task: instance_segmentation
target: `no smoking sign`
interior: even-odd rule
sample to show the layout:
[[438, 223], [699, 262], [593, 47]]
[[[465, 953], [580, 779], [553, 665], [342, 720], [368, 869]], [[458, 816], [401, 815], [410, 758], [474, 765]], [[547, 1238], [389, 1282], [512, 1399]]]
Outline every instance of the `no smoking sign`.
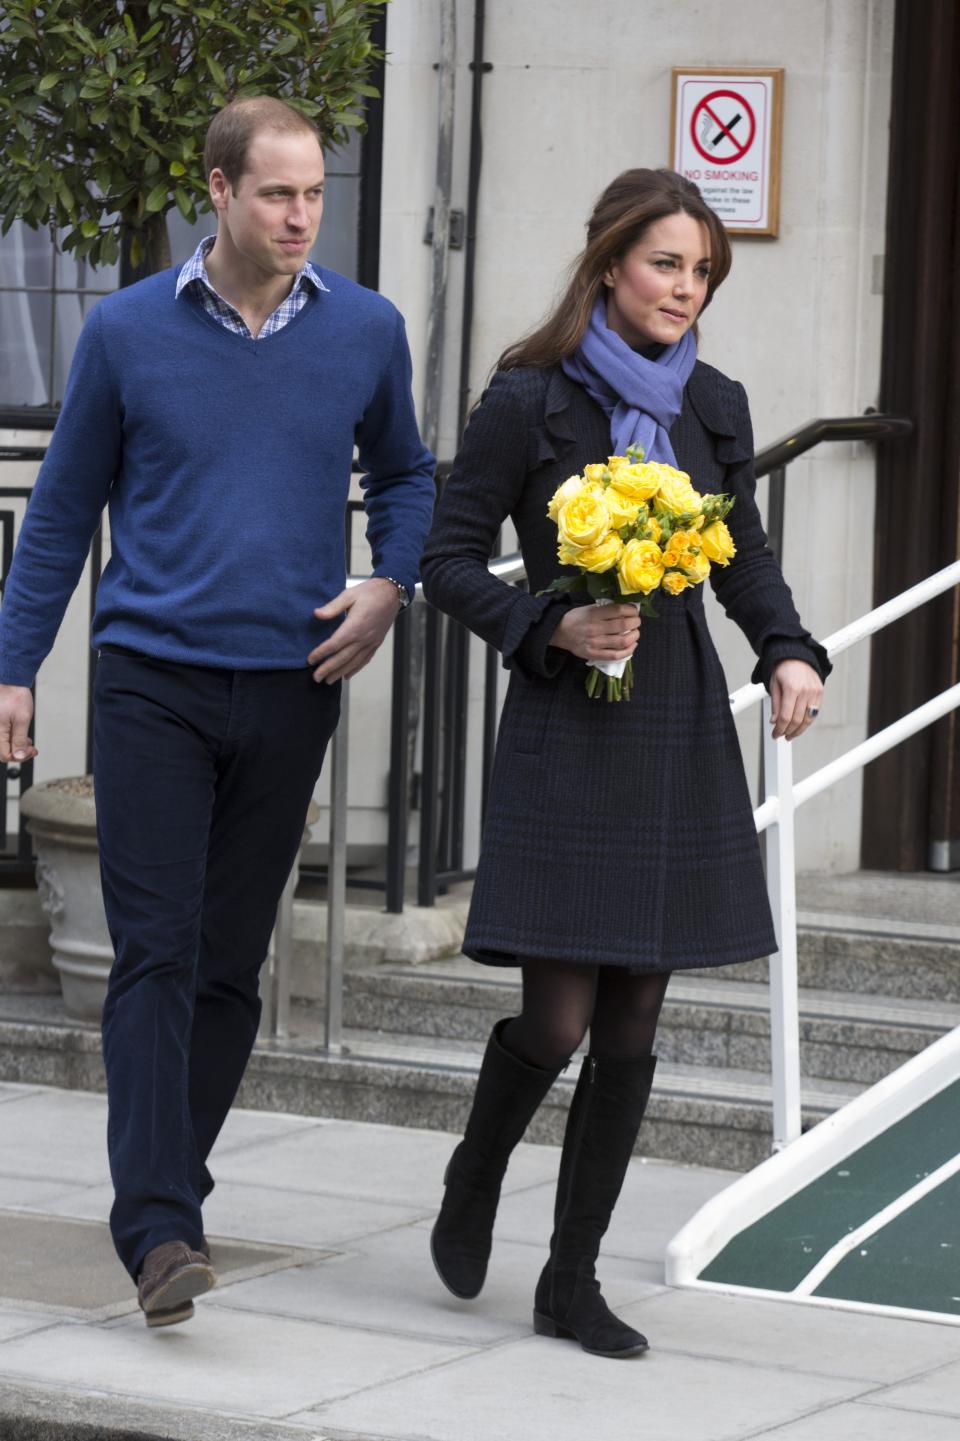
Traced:
[[776, 235], [778, 222], [782, 71], [673, 70], [672, 150], [672, 167], [697, 184], [708, 203], [717, 211], [727, 229], [736, 233]]

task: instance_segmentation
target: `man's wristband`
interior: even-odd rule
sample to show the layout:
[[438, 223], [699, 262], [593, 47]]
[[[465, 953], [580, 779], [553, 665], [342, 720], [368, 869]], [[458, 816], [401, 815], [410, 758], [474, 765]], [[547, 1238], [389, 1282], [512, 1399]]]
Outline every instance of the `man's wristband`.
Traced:
[[410, 603], [410, 596], [406, 587], [392, 576], [383, 576], [379, 578], [387, 580], [395, 587], [397, 591], [401, 609], [405, 609]]

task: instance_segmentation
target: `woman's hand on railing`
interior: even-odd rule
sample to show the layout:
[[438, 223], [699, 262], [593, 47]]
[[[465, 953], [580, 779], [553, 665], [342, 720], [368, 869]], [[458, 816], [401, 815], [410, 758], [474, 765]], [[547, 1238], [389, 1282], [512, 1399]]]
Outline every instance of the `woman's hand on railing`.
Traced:
[[823, 693], [823, 683], [815, 670], [803, 660], [783, 660], [774, 670], [770, 683], [772, 734], [775, 739], [782, 736], [789, 742], [805, 732], [818, 715]]
[[566, 611], [550, 640], [551, 645], [568, 651], [583, 660], [624, 660], [632, 656], [639, 639], [640, 619], [635, 607], [629, 604], [577, 605]]

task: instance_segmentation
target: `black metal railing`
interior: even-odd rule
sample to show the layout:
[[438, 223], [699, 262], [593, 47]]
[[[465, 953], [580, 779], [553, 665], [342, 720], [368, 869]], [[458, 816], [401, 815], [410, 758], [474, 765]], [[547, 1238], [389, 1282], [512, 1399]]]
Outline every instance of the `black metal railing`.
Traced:
[[[471, 747], [469, 734], [471, 633], [462, 625], [419, 599], [399, 616], [394, 628], [390, 691], [390, 755], [387, 842], [382, 866], [372, 875], [351, 870], [350, 885], [384, 891], [387, 911], [402, 913], [406, 898], [411, 814], [418, 815], [416, 895], [418, 905], [431, 906], [449, 886], [474, 875], [467, 864], [466, 801], [472, 754], [480, 753], [478, 841], [491, 777], [499, 712], [500, 655], [489, 645], [484, 650], [479, 746]], [[757, 477], [769, 476], [768, 535], [774, 554], [782, 554], [786, 467], [821, 441], [883, 441], [908, 435], [914, 427], [910, 418], [868, 412], [864, 416], [811, 421], [756, 454]], [[0, 859], [0, 881], [30, 872], [33, 862], [29, 839], [21, 823], [14, 845], [5, 834]], [[56, 410], [0, 410], [0, 429], [49, 431], [56, 419]], [[0, 509], [0, 559], [5, 582], [15, 544], [17, 511]], [[32, 783], [33, 765], [0, 767], [0, 803], [6, 812], [8, 783], [18, 779], [20, 793]], [[510, 583], [525, 584], [520, 555], [495, 556], [490, 568]], [[46, 451], [44, 446], [0, 445], [0, 461], [40, 461]], [[101, 539], [99, 531], [91, 548], [89, 600], [91, 618], [101, 566]], [[363, 503], [349, 502], [345, 534], [348, 558], [352, 553], [354, 525]], [[92, 654], [86, 702], [87, 758], [90, 767], [91, 710], [95, 658]], [[30, 486], [0, 487], [0, 500], [29, 502]], [[322, 878], [325, 867], [305, 866], [301, 874]], [[442, 486], [450, 463], [438, 468], [438, 486]], [[419, 741], [419, 767], [414, 752]]]
[[824, 418], [811, 421], [758, 452], [755, 458], [755, 472], [758, 479], [769, 475], [767, 530], [768, 542], [778, 561], [782, 560], [786, 473], [787, 465], [822, 442], [839, 442], [862, 441], [874, 443], [907, 436], [913, 431], [913, 422], [910, 418], [868, 411], [864, 415], [844, 418]]

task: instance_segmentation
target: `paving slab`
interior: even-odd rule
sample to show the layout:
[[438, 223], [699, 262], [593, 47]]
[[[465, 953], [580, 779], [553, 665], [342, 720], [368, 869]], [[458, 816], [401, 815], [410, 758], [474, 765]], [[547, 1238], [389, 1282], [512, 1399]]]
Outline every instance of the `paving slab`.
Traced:
[[366, 1332], [272, 1316], [266, 1324], [261, 1316], [220, 1308], [199, 1309], [192, 1324], [150, 1332], [139, 1317], [127, 1318], [104, 1327], [60, 1326], [4, 1342], [0, 1354], [5, 1380], [50, 1381], [78, 1392], [110, 1394], [164, 1404], [177, 1401], [195, 1410], [210, 1410], [231, 1415], [275, 1419], [425, 1370], [465, 1354], [463, 1346], [381, 1334], [374, 1339]]
[[886, 1388], [869, 1397], [873, 1406], [935, 1413], [960, 1419], [960, 1361], [929, 1373]]
[[887, 1412], [855, 1401], [820, 1411], [802, 1421], [759, 1434], [770, 1441], [957, 1441], [957, 1428], [955, 1418], [891, 1410]]
[[[444, 1169], [458, 1137], [445, 1132], [418, 1130], [413, 1144], [408, 1130], [385, 1125], [342, 1122], [301, 1131], [247, 1147], [235, 1146], [224, 1155], [217, 1146], [210, 1165], [219, 1183], [249, 1180], [251, 1173], [269, 1175], [270, 1184], [298, 1192], [380, 1200], [386, 1195], [406, 1205], [435, 1211], [440, 1199]], [[508, 1193], [555, 1177], [557, 1161], [554, 1148], [524, 1147], [511, 1161], [504, 1190]]]
[[430, 1261], [427, 1230], [404, 1228], [368, 1238], [317, 1266], [303, 1266], [211, 1294], [210, 1304], [310, 1320], [463, 1343], [473, 1347], [528, 1337], [530, 1333], [530, 1304], [541, 1260], [530, 1248], [502, 1243], [496, 1247], [496, 1259], [481, 1297], [470, 1303], [457, 1300], [441, 1284]]
[[214, 1155], [221, 1158], [236, 1151], [253, 1145], [301, 1136], [307, 1131], [318, 1130], [329, 1127], [329, 1122], [321, 1118], [237, 1109], [230, 1112], [215, 1145]]
[[1, 1307], [0, 1312], [0, 1343], [19, 1335], [44, 1329], [51, 1325], [49, 1316], [30, 1310], [20, 1310], [10, 1307]]
[[417, 1441], [507, 1441], [536, 1436], [556, 1441], [584, 1441], [584, 1437], [613, 1441], [641, 1436], [648, 1441], [724, 1441], [801, 1417], [823, 1404], [853, 1397], [863, 1388], [858, 1383], [761, 1367], [739, 1365], [657, 1352], [616, 1363], [600, 1363], [573, 1344], [536, 1338], [439, 1366], [417, 1377], [370, 1388], [362, 1394], [287, 1418], [301, 1422], [315, 1417], [322, 1434], [340, 1431]]
[[28, 1176], [0, 1176], [0, 1209], [36, 1209], [45, 1211], [51, 1208], [52, 1204], [66, 1193], [72, 1194], [95, 1188], [68, 1185], [64, 1179], [46, 1180]]
[[269, 1187], [224, 1184], [206, 1203], [205, 1214], [213, 1231], [223, 1235], [267, 1237], [305, 1246], [335, 1247], [399, 1226], [407, 1226], [424, 1216], [424, 1208], [413, 1208], [391, 1198], [386, 1191], [380, 1201], [327, 1195], [309, 1196]]
[[957, 1334], [955, 1328], [852, 1312], [694, 1290], [666, 1290], [629, 1312], [629, 1319], [656, 1338], [657, 1349], [761, 1365], [776, 1365], [789, 1354], [791, 1366], [803, 1372], [881, 1383], [925, 1373], [951, 1362], [957, 1355]]
[[74, 1185], [110, 1181], [106, 1152], [106, 1106], [103, 1098], [89, 1093], [44, 1089], [24, 1089], [5, 1103], [0, 1114], [0, 1171], [5, 1177], [18, 1176], [42, 1180], [61, 1179]]
[[[204, 1223], [210, 1235], [251, 1239], [282, 1245], [323, 1249], [425, 1218], [426, 1208], [412, 1208], [386, 1198], [379, 1201], [291, 1192], [281, 1186], [234, 1183], [220, 1185], [204, 1205]], [[63, 1191], [44, 1205], [48, 1213], [79, 1219], [99, 1219], [109, 1214], [113, 1191], [107, 1186]]]

